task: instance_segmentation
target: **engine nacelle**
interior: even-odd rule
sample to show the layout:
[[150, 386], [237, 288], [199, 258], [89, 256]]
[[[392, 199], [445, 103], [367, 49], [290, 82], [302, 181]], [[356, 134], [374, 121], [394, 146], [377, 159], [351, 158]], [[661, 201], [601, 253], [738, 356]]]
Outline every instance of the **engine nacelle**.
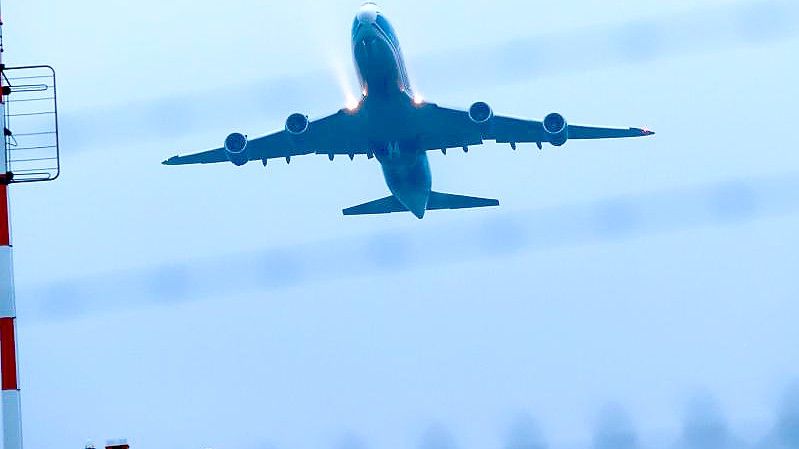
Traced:
[[309, 122], [308, 117], [300, 113], [296, 113], [289, 116], [286, 122], [285, 128], [288, 133], [292, 135], [297, 136], [304, 134], [308, 130], [309, 126]]
[[238, 166], [242, 166], [248, 162], [248, 157], [246, 151], [247, 144], [248, 142], [246, 136], [240, 133], [232, 133], [225, 139], [224, 146], [225, 152], [229, 161]]
[[477, 102], [472, 105], [469, 109], [468, 113], [470, 120], [477, 124], [485, 124], [493, 118], [493, 112], [491, 108], [487, 103], [483, 102]]
[[568, 125], [566, 119], [561, 114], [553, 113], [546, 116], [543, 122], [543, 127], [549, 138], [550, 143], [555, 146], [561, 146], [565, 144], [569, 138], [568, 133]]

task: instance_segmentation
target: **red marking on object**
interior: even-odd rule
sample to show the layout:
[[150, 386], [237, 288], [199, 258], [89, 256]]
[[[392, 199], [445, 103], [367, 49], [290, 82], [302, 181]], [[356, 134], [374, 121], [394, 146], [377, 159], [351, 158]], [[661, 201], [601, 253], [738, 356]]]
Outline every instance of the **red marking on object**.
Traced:
[[15, 318], [2, 318], [0, 321], [0, 366], [2, 370], [0, 374], [2, 386], [2, 390], [18, 390], [17, 375], [16, 350], [15, 331]]
[[8, 210], [8, 197], [7, 192], [8, 186], [0, 182], [0, 246], [10, 246], [10, 230]]

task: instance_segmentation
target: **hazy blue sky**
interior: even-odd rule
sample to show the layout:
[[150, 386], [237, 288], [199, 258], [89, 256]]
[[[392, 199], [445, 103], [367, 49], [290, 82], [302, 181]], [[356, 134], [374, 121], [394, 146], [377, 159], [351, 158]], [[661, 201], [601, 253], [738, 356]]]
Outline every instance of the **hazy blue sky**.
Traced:
[[799, 168], [795, 122], [799, 8], [790, 1], [610, 1], [380, 2], [398, 30], [416, 87], [431, 101], [462, 107], [483, 99], [501, 113], [538, 118], [557, 110], [574, 123], [649, 127], [659, 132], [653, 139], [569, 144], [560, 149], [487, 145], [468, 154], [431, 155], [434, 188], [501, 199], [500, 209], [433, 213], [420, 222], [409, 214], [356, 218], [340, 216], [340, 209], [386, 195], [376, 161], [307, 157], [268, 166], [163, 167], [159, 162], [172, 154], [216, 147], [233, 129], [255, 135], [279, 129], [290, 112], [324, 115], [343, 105], [340, 77], [355, 87], [348, 38], [357, 2], [47, 1], [4, 2], [6, 64], [51, 63], [59, 74], [63, 175], [56, 183], [14, 187], [13, 206], [25, 428], [28, 447], [77, 447], [88, 438], [128, 437], [140, 448], [349, 448], [359, 444], [388, 449], [416, 447], [425, 434], [442, 449], [449, 437], [462, 449], [500, 448], [519, 416], [529, 416], [553, 447], [590, 445], [595, 425], [638, 430], [643, 441], [669, 442], [680, 437], [684, 409], [706, 396], [744, 440], [767, 437], [784, 390], [799, 374], [798, 200]]

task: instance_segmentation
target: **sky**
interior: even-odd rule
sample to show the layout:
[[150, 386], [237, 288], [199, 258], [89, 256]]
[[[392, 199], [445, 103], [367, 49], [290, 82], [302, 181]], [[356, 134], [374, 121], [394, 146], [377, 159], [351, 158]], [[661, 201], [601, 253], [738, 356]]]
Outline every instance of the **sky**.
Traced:
[[12, 205], [25, 437], [28, 447], [79, 447], [87, 440], [126, 437], [138, 448], [418, 447], [422, 449], [506, 447], [612, 447], [617, 437], [630, 447], [690, 446], [692, 423], [722, 423], [742, 443], [781, 445], [799, 400], [790, 398], [799, 374], [797, 252], [799, 159], [794, 128], [799, 44], [799, 7], [788, 1], [610, 1], [380, 2], [399, 34], [415, 88], [431, 101], [460, 108], [484, 100], [498, 113], [539, 119], [556, 110], [573, 123], [648, 127], [659, 133], [651, 139], [569, 143], [562, 148], [486, 145], [466, 153], [430, 154], [435, 190], [501, 199], [500, 209], [433, 212], [420, 222], [409, 214], [343, 218], [340, 209], [384, 196], [387, 190], [375, 160], [316, 157], [295, 158], [290, 165], [164, 167], [159, 163], [171, 155], [217, 147], [232, 130], [258, 136], [279, 129], [293, 111], [320, 117], [342, 107], [347, 89], [356, 89], [348, 39], [358, 2], [79, 1], [66, 3], [27, 1], [3, 3], [5, 62], [9, 65], [49, 63], [58, 71], [62, 174], [55, 182], [12, 187]]

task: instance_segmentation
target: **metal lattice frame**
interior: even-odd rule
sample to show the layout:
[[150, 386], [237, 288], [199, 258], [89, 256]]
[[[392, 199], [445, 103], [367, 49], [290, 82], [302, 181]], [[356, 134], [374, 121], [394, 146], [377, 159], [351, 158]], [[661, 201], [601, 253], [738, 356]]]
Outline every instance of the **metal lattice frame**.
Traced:
[[36, 66], [8, 67], [2, 68], [3, 82], [3, 92], [5, 99], [4, 125], [6, 172], [11, 173], [10, 182], [25, 182], [48, 181], [56, 179], [60, 172], [59, 143], [55, 70], [46, 64]]

